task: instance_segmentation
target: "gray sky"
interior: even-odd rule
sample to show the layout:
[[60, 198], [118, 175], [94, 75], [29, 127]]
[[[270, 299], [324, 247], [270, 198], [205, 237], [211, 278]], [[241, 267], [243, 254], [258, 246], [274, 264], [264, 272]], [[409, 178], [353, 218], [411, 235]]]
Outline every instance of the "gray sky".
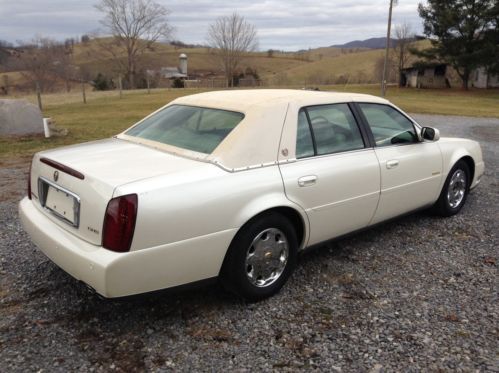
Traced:
[[[236, 11], [257, 27], [260, 50], [274, 49], [294, 50], [333, 45], [355, 40], [386, 35], [386, 26], [389, 0], [252, 0], [234, 0], [230, 1], [214, 0], [156, 0], [171, 11], [169, 19], [175, 30], [174, 39], [190, 43], [204, 43], [208, 26], [218, 17]], [[28, 41], [38, 34], [61, 40], [99, 30], [101, 15], [93, 6], [98, 0], [0, 0], [0, 39], [15, 43], [19, 40]], [[422, 25], [417, 12], [417, 5], [420, 0], [399, 0], [399, 4], [394, 8], [394, 24], [407, 22], [415, 32], [421, 33]]]

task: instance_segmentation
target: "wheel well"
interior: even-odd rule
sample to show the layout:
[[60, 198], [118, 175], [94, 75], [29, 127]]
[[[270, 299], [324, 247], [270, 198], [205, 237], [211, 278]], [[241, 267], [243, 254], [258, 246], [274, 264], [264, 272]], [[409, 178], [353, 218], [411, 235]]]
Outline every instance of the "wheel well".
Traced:
[[[243, 227], [261, 216], [270, 212], [276, 212], [288, 218], [294, 227], [298, 242], [298, 248], [300, 248], [303, 243], [305, 236], [305, 223], [299, 212], [292, 208], [284, 206], [274, 207], [267, 210], [261, 212], [250, 219], [239, 229], [238, 234]], [[230, 247], [225, 256], [221, 268], [221, 272], [225, 267], [230, 250]], [[235, 238], [234, 236], [231, 245]]]
[[271, 212], [275, 212], [280, 214], [284, 216], [289, 219], [293, 226], [296, 234], [299, 248], [302, 245], [305, 237], [305, 223], [299, 212], [292, 208], [284, 206], [274, 207], [263, 211], [254, 216], [244, 224], [246, 225], [252, 221], [257, 219], [263, 215]]
[[475, 168], [475, 164], [473, 159], [469, 156], [465, 156], [460, 159], [460, 160], [464, 161], [467, 165], [471, 173], [468, 187], [470, 187], [472, 183], [474, 178]]
[[287, 217], [293, 225], [297, 237], [299, 249], [302, 246], [305, 234], [305, 224], [301, 216], [295, 209], [288, 207], [275, 207], [264, 212], [274, 211], [279, 213]]

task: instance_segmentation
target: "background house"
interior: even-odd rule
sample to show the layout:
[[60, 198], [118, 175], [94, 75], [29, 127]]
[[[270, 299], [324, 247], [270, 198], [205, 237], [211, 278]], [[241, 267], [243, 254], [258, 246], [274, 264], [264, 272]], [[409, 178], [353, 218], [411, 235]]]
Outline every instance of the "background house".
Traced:
[[488, 73], [486, 69], [482, 67], [474, 70], [471, 75], [471, 83], [473, 87], [478, 88], [499, 88], [499, 75], [493, 74]]
[[416, 63], [411, 67], [402, 70], [402, 86], [414, 88], [450, 88], [450, 83], [447, 74], [447, 64], [431, 63]]

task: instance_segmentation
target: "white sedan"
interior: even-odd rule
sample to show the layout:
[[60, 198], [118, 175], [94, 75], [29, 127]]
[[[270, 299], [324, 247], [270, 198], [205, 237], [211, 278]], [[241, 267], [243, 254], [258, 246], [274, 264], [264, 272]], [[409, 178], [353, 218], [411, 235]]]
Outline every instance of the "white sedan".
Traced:
[[292, 90], [241, 90], [204, 93], [176, 99], [113, 138], [37, 153], [32, 160], [28, 196], [20, 202], [20, 216], [24, 227], [38, 247], [61, 268], [105, 297], [119, 297], [152, 291], [215, 278], [235, 293], [249, 300], [263, 299], [279, 291], [293, 271], [298, 253], [308, 247], [370, 226], [417, 209], [431, 207], [445, 217], [456, 214], [464, 205], [469, 190], [477, 186], [484, 171], [481, 149], [477, 142], [464, 139], [440, 138], [438, 130], [420, 126], [406, 114], [386, 100], [368, 95]]

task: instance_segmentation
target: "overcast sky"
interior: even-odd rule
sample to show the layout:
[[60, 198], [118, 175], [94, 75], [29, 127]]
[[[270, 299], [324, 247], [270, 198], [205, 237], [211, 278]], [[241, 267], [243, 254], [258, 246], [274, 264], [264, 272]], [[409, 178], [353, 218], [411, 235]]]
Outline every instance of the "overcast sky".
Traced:
[[[156, 0], [172, 12], [169, 17], [171, 25], [175, 27], [174, 39], [190, 43], [205, 43], [207, 27], [219, 16], [228, 15], [236, 11], [257, 27], [260, 50], [274, 49], [294, 50], [333, 45], [355, 40], [386, 35], [386, 29], [389, 0], [226, 0]], [[61, 40], [96, 31], [100, 28], [99, 20], [102, 16], [93, 6], [98, 0], [0, 0], [0, 39], [14, 43], [19, 40], [28, 41], [38, 34]], [[405, 22], [411, 25], [413, 31], [420, 33], [422, 29], [421, 21], [417, 12], [417, 4], [422, 0], [400, 0], [394, 10], [393, 24]]]

